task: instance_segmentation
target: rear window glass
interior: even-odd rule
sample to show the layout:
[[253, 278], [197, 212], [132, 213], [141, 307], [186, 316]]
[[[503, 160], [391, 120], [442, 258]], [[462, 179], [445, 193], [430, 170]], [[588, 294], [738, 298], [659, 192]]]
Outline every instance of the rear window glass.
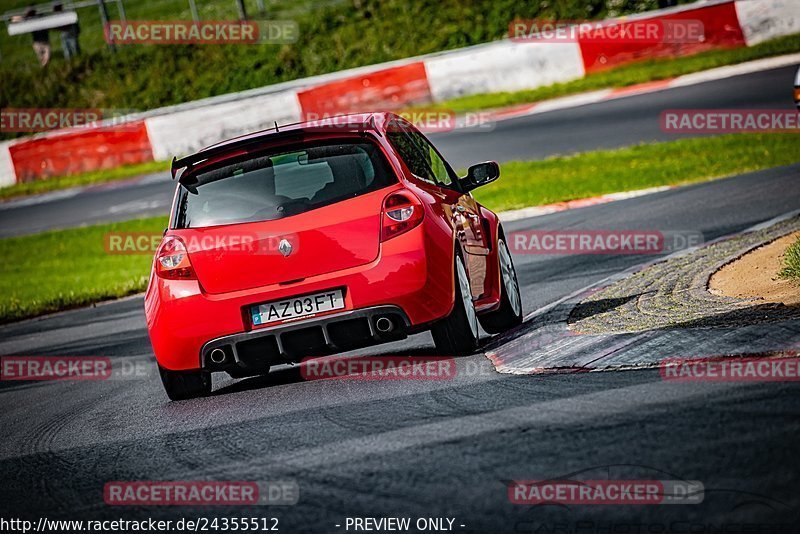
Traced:
[[206, 171], [195, 176], [191, 183], [180, 185], [175, 216], [174, 228], [192, 228], [277, 219], [305, 212], [382, 188], [396, 181], [378, 146], [367, 142], [339, 142], [307, 146], [278, 153], [263, 155]]

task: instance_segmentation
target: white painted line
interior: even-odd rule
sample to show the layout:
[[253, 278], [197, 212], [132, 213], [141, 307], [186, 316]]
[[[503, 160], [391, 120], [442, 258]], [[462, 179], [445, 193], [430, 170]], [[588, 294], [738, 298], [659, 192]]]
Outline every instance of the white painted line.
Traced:
[[613, 193], [603, 196], [606, 198], [613, 200], [621, 200], [628, 199], [665, 191], [676, 188], [674, 186], [660, 186], [656, 187], [648, 188], [645, 189]]
[[[158, 172], [149, 174], [105, 182], [70, 187], [65, 189], [13, 198], [6, 200], [0, 200], [0, 211], [5, 210], [41, 204], [70, 198], [83, 193], [121, 189], [131, 186], [148, 185], [161, 182], [166, 183], [171, 181], [169, 174], [165, 172]], [[172, 203], [168, 200], [167, 204]]]
[[111, 206], [106, 211], [111, 214], [129, 213], [136, 214], [150, 211], [162, 208], [168, 208], [171, 203], [171, 200], [167, 198], [158, 198], [160, 199], [149, 200], [141, 199]]
[[796, 53], [785, 55], [761, 59], [733, 65], [720, 67], [695, 73], [684, 75], [676, 78], [670, 83], [668, 88], [681, 87], [743, 75], [773, 69], [800, 64], [800, 53]]
[[532, 207], [529, 207], [497, 213], [501, 221], [506, 222], [541, 216], [566, 210], [565, 209], [561, 209], [554, 206], [536, 206]]
[[[773, 218], [769, 220], [755, 225], [741, 232], [742, 234], [754, 232], [762, 230], [784, 221], [797, 216], [800, 215], [800, 209], [798, 209]], [[726, 236], [727, 238], [731, 236]]]
[[85, 189], [85, 187], [79, 187], [56, 191], [0, 202], [0, 211], [41, 204], [57, 200], [61, 200], [75, 196]]
[[148, 175], [144, 176], [137, 181], [138, 184], [144, 184], [146, 185], [161, 182], [168, 182], [172, 181], [171, 177], [168, 171], [163, 172], [158, 172]]
[[[795, 53], [774, 57], [761, 59], [680, 76], [663, 85], [652, 82], [644, 82], [638, 91], [634, 85], [628, 88], [613, 88], [594, 91], [532, 103], [527, 108], [523, 103], [507, 108], [502, 108], [489, 111], [492, 121], [498, 122], [541, 113], [572, 108], [597, 103], [608, 100], [615, 100], [713, 81], [794, 65], [800, 64], [800, 53]], [[617, 89], [629, 89], [632, 91], [615, 94]], [[520, 109], [515, 112], [515, 107]]]
[[613, 89], [604, 89], [595, 91], [562, 97], [537, 103], [536, 107], [532, 110], [530, 114], [536, 114], [582, 106], [602, 101], [607, 98], [612, 93]]
[[568, 201], [540, 206], [536, 206], [502, 212], [497, 213], [501, 221], [506, 222], [541, 216], [553, 213], [608, 203], [615, 201], [635, 198], [668, 190], [673, 189], [675, 186], [659, 186], [643, 189], [623, 192], [619, 192], [593, 197]]

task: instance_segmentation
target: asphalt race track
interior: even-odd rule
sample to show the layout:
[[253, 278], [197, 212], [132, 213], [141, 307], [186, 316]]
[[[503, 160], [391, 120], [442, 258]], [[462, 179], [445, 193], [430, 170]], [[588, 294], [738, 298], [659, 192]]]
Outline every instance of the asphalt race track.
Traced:
[[[598, 103], [506, 120], [497, 123], [492, 131], [469, 129], [432, 135], [433, 140], [455, 168], [464, 168], [473, 163], [486, 160], [527, 160], [599, 149], [614, 148], [652, 141], [667, 141], [686, 136], [661, 132], [658, 115], [665, 109], [793, 109], [792, 92], [795, 67], [786, 67]], [[0, 204], [0, 237], [34, 233], [46, 230], [129, 219], [135, 217], [160, 215], [166, 213], [171, 203], [174, 186], [165, 172], [142, 178], [93, 186], [80, 190], [61, 191]]]
[[[516, 376], [496, 373], [483, 354], [457, 358], [457, 377], [438, 381], [304, 381], [295, 368], [283, 368], [265, 377], [217, 382], [212, 397], [177, 403], [168, 402], [157, 378], [80, 382], [0, 383], [2, 443], [0, 447], [1, 500], [22, 517], [119, 518], [276, 517], [281, 532], [343, 532], [346, 517], [454, 517], [453, 530], [465, 532], [666, 532], [668, 527], [687, 532], [745, 532], [792, 532], [800, 518], [800, 493], [796, 489], [800, 430], [800, 386], [797, 382], [729, 384], [663, 382], [656, 370]], [[737, 232], [765, 220], [800, 208], [799, 164], [512, 223], [506, 230], [573, 228], [695, 230], [707, 240]], [[1, 327], [0, 355], [103, 355], [117, 364], [150, 361], [140, 296]], [[103, 485], [113, 480], [293, 480], [299, 485], [300, 499], [296, 506], [235, 508], [111, 507], [103, 503]], [[681, 479], [701, 481], [706, 490], [701, 504], [662, 506], [522, 506], [509, 503], [507, 481], [567, 478], [580, 472], [592, 479]], [[527, 313], [620, 270], [650, 259], [642, 256], [560, 256], [530, 255], [515, 257]], [[431, 355], [434, 349], [428, 333], [404, 341], [367, 350], [358, 354]]]
[[[170, 403], [154, 371], [140, 295], [0, 327], [0, 355], [105, 356], [117, 367], [144, 370], [144, 374], [102, 381], [1, 382], [0, 500], [20, 518], [83, 519], [278, 518], [278, 532], [344, 532], [347, 517], [450, 518], [453, 532], [756, 533], [800, 531], [800, 492], [798, 488], [800, 429], [800, 382], [751, 383], [684, 383], [663, 381], [657, 369], [529, 375], [499, 374], [483, 353], [456, 358], [456, 376], [445, 380], [304, 380], [296, 367], [283, 366], [267, 376], [236, 380], [215, 376], [214, 393], [207, 398]], [[456, 167], [487, 159], [525, 159], [674, 138], [659, 129], [658, 114], [666, 108], [791, 108], [792, 67], [499, 122], [492, 132], [458, 131], [433, 137]], [[800, 209], [800, 163], [610, 203], [506, 223], [505, 231], [566, 229], [647, 230], [700, 232], [706, 241], [739, 232], [770, 219]], [[147, 215], [165, 214], [174, 185], [163, 176], [158, 175], [0, 204], [0, 237]], [[145, 480], [293, 481], [299, 489], [299, 502], [292, 506], [209, 507], [114, 507], [103, 502], [106, 482]], [[702, 503], [663, 506], [517, 505], [509, 501], [507, 483], [516, 480], [573, 479], [692, 480], [705, 486]], [[642, 255], [530, 255], [514, 255], [527, 314], [621, 271], [653, 259]], [[431, 336], [425, 332], [403, 341], [350, 353], [362, 355], [435, 355]], [[484, 345], [501, 352], [508, 339], [484, 337]], [[659, 357], [692, 356], [667, 352]]]

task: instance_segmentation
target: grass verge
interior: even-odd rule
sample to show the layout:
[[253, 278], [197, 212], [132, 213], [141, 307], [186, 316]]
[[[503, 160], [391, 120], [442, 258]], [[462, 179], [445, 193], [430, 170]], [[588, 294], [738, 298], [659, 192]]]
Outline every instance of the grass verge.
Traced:
[[43, 193], [67, 188], [108, 182], [161, 171], [168, 171], [170, 162], [156, 161], [118, 167], [113, 169], [93, 171], [74, 175], [44, 179], [31, 182], [19, 183], [6, 187], [0, 188], [0, 199], [7, 199], [22, 196]]
[[599, 89], [623, 87], [653, 81], [662, 80], [723, 66], [769, 57], [793, 53], [800, 51], [800, 33], [763, 42], [752, 47], [718, 50], [714, 50], [690, 56], [671, 59], [655, 59], [620, 67], [606, 71], [588, 75], [584, 78], [568, 82], [555, 84], [530, 90], [472, 95], [458, 98], [419, 108], [434, 111], [439, 110], [459, 113], [504, 107], [540, 101]]
[[106, 232], [152, 232], [160, 234], [168, 223], [164, 216], [103, 225], [49, 232], [29, 236], [0, 239], [0, 252], [6, 260], [0, 266], [0, 322], [6, 322], [129, 295], [142, 291], [146, 286], [152, 254], [128, 255], [107, 254], [104, 239]]
[[615, 150], [590, 152], [566, 157], [557, 157], [531, 162], [512, 162], [501, 164], [501, 179], [478, 190], [474, 195], [479, 201], [494, 210], [501, 211], [582, 198], [609, 193], [666, 185], [674, 185], [701, 181], [766, 168], [800, 162], [800, 145], [797, 134], [732, 134], [723, 136], [685, 139], [663, 143], [647, 144]]
[[796, 282], [800, 282], [800, 237], [793, 244], [788, 247], [784, 253], [784, 266], [779, 274], [781, 278], [793, 280]]
[[[652, 186], [682, 184], [800, 161], [800, 145], [795, 134], [741, 134], [710, 138], [700, 138], [640, 146], [618, 150], [593, 152], [535, 162], [511, 162], [502, 165], [502, 179], [475, 192], [479, 200], [494, 210], [504, 210]], [[0, 240], [0, 254], [5, 260], [0, 266], [0, 322], [6, 322], [136, 293], [145, 289], [152, 255], [116, 255], [105, 253], [104, 237], [107, 232], [147, 232], [160, 233], [167, 223], [165, 218], [157, 217]]]

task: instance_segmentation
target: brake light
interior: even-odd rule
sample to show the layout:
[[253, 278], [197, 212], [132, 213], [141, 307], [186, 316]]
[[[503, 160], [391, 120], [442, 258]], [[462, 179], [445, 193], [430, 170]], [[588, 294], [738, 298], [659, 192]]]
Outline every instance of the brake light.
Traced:
[[401, 190], [390, 194], [384, 201], [382, 219], [382, 227], [381, 240], [385, 241], [391, 238], [404, 233], [419, 225], [422, 221], [424, 216], [423, 206], [417, 197], [409, 191], [405, 190]]
[[172, 236], [167, 236], [162, 241], [156, 253], [156, 258], [155, 263], [157, 275], [163, 278], [170, 279], [197, 279], [190, 262], [187, 250], [183, 242], [180, 238]]

